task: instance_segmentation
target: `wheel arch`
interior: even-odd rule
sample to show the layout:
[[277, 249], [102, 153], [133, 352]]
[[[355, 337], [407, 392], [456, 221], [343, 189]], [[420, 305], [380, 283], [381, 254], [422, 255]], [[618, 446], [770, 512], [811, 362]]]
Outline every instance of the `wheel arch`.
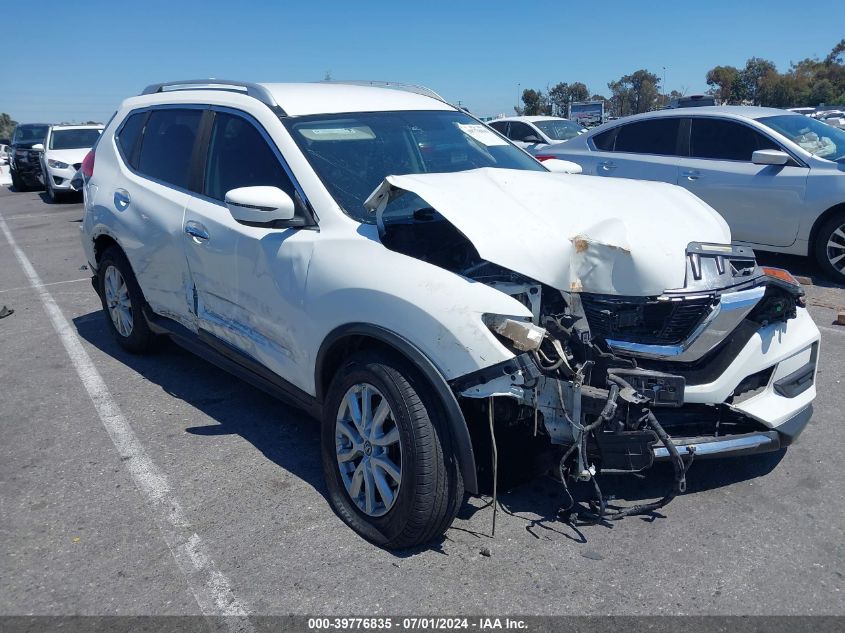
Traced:
[[478, 487], [475, 460], [469, 431], [462, 411], [453, 392], [442, 374], [429, 358], [412, 343], [400, 335], [380, 326], [364, 323], [351, 323], [336, 328], [324, 340], [318, 352], [315, 365], [315, 389], [317, 401], [322, 405], [331, 380], [345, 358], [354, 352], [366, 349], [385, 349], [399, 354], [413, 365], [422, 375], [438, 395], [448, 419], [465, 488], [469, 493], [478, 493]]
[[125, 252], [117, 240], [108, 233], [101, 233], [93, 239], [94, 254], [95, 258], [95, 263], [99, 264], [103, 254], [110, 248], [114, 246], [118, 247], [125, 255]]
[[808, 242], [807, 253], [809, 257], [813, 257], [815, 250], [815, 243], [818, 236], [818, 233], [823, 225], [827, 222], [829, 218], [838, 213], [845, 213], [845, 202], [841, 202], [827, 209], [815, 220], [811, 229]]

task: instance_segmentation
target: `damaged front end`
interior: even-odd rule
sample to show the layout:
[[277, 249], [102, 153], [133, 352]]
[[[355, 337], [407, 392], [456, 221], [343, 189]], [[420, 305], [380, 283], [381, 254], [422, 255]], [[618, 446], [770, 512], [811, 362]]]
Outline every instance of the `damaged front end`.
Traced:
[[[530, 320], [486, 314], [483, 322], [514, 354], [513, 359], [453, 380], [452, 387], [463, 399], [483, 400], [495, 427], [521, 425], [529, 434], [547, 436], [551, 443], [560, 447], [559, 472], [561, 480], [593, 481], [597, 501], [577, 511], [582, 520], [616, 519], [657, 510], [686, 488], [686, 473], [695, 457], [733, 456], [775, 450], [792, 440], [732, 405], [751, 392], [770, 383], [775, 368], [747, 377], [725, 402], [704, 404], [686, 401], [687, 381], [698, 382], [703, 368], [721, 363], [739, 350], [757, 330], [794, 319], [804, 303], [802, 289], [786, 271], [757, 266], [750, 248], [692, 243], [687, 250], [688, 273], [686, 286], [655, 297], [630, 297], [558, 291], [499, 270], [500, 280], [486, 279], [521, 302], [536, 316]], [[673, 463], [674, 485], [663, 498], [652, 503], [609, 511], [594, 476], [598, 472], [635, 473], [650, 468], [657, 459]], [[815, 348], [805, 366], [779, 385], [793, 395], [811, 386], [815, 371]], [[518, 406], [496, 406], [505, 397]]]
[[[759, 351], [747, 374], [724, 388], [743, 367], [726, 370], [748, 348], [753, 336], [783, 338], [787, 322], [797, 318], [804, 305], [803, 290], [787, 271], [758, 266], [750, 248], [690, 240], [695, 232], [729, 242], [709, 220], [664, 234], [660, 243], [651, 235], [652, 250], [659, 251], [651, 260], [641, 227], [632, 230], [631, 219], [593, 217], [591, 225], [579, 227], [573, 216], [549, 219], [548, 233], [571, 222], [564, 254], [525, 253], [525, 265], [516, 273], [511, 251], [497, 250], [490, 236], [475, 238], [473, 225], [444, 203], [428, 206], [428, 200], [443, 193], [416, 184], [414, 189], [387, 181], [368, 201], [378, 213], [379, 234], [386, 247], [446, 269], [510, 295], [530, 312], [531, 317], [484, 313], [482, 321], [499, 342], [513, 353], [513, 358], [453, 379], [450, 384], [471, 419], [481, 411], [489, 418], [490, 434], [504, 428], [547, 439], [556, 450], [557, 472], [565, 487], [569, 480], [593, 482], [597, 498], [587, 507], [577, 506], [581, 520], [596, 521], [652, 512], [686, 489], [686, 474], [694, 457], [731, 456], [776, 450], [796, 437], [810, 416], [818, 337], [802, 340], [801, 347], [766, 362], [766, 350]], [[652, 503], [612, 510], [607, 507], [594, 476], [600, 472], [635, 473], [650, 468], [656, 460], [672, 462], [675, 482], [665, 496]], [[811, 398], [781, 427], [747, 403], [763, 389], [797, 399], [812, 388]], [[661, 280], [678, 280], [670, 289], [632, 294], [631, 288], [654, 289]], [[487, 206], [488, 230], [495, 230], [499, 216]], [[653, 263], [677, 252], [672, 268]], [[547, 273], [543, 263], [556, 263], [559, 269]]]

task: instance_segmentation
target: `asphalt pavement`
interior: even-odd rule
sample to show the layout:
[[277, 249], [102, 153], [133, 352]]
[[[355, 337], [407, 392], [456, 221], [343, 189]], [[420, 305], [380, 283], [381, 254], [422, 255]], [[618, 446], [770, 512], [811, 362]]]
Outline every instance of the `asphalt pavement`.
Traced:
[[[0, 214], [16, 245], [43, 284], [39, 289], [0, 230], [0, 304], [15, 311], [0, 321], [0, 538], [4, 552], [0, 566], [0, 614], [172, 615], [204, 613], [208, 587], [195, 570], [205, 565], [238, 607], [251, 614], [626, 614], [845, 615], [845, 448], [844, 327], [834, 325], [837, 311], [845, 307], [845, 289], [827, 282], [804, 259], [764, 256], [760, 260], [793, 268], [815, 282], [806, 288], [811, 314], [823, 333], [815, 417], [795, 446], [775, 454], [743, 459], [696, 462], [689, 475], [689, 491], [651, 518], [638, 517], [577, 530], [554, 519], [563, 499], [558, 482], [540, 478], [501, 494], [495, 539], [490, 536], [492, 512], [487, 499], [470, 498], [443, 540], [428, 547], [397, 553], [380, 550], [352, 533], [330, 509], [321, 475], [318, 425], [304, 415], [166, 342], [151, 356], [131, 356], [109, 338], [79, 241], [80, 202], [50, 204], [42, 192], [20, 193], [0, 188]], [[169, 483], [165, 497], [144, 488], [90, 392], [91, 371], [81, 373], [78, 358], [69, 353], [68, 341], [77, 340], [107, 390], [108, 404], [118, 411], [146, 464]], [[669, 469], [660, 466], [643, 478], [604, 477], [603, 489], [622, 503], [660, 496], [671, 483]], [[160, 507], [162, 498], [180, 512], [176, 520]], [[61, 336], [54, 325], [64, 319], [70, 326]], [[44, 303], [52, 301], [60, 313], [49, 315]]]

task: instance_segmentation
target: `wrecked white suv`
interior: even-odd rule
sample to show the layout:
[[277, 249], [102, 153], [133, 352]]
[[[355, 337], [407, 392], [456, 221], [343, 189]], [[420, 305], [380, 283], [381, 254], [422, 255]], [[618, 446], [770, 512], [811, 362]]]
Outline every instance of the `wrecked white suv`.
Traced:
[[730, 245], [729, 227], [717, 213], [689, 192], [673, 185], [553, 173], [494, 131], [434, 95], [370, 86], [339, 84], [249, 84], [208, 80], [155, 85], [123, 103], [81, 168], [86, 180], [82, 240], [110, 329], [124, 349], [142, 353], [162, 334], [255, 385], [307, 410], [322, 420], [322, 459], [330, 502], [342, 519], [369, 540], [392, 549], [426, 542], [447, 530], [464, 498], [528, 455], [504, 449], [516, 445], [549, 455], [560, 480], [593, 480], [600, 471], [642, 472], [659, 459], [673, 462], [675, 479], [663, 500], [624, 509], [609, 509], [600, 496], [577, 515], [587, 521], [652, 511], [681, 491], [693, 456], [733, 456], [779, 449], [797, 437], [811, 416], [819, 338], [796, 281], [785, 271], [757, 266], [751, 250]]

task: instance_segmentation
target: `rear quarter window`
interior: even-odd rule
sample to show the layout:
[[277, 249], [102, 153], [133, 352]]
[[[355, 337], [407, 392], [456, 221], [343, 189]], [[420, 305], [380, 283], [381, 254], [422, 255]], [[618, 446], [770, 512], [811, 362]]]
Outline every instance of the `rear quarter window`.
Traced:
[[190, 176], [193, 150], [203, 110], [162, 109], [151, 111], [144, 128], [137, 168], [144, 175], [184, 189], [188, 189]]
[[129, 116], [120, 128], [115, 138], [118, 146], [125, 162], [135, 168], [137, 168], [137, 149], [147, 112], [140, 112]]

